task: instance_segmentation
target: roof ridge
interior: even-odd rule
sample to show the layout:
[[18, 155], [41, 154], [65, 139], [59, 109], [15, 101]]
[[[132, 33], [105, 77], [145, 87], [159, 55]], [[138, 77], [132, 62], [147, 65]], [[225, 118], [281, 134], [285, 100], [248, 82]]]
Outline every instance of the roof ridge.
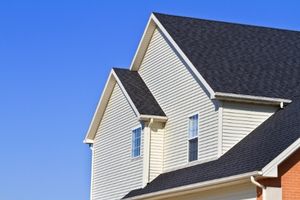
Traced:
[[272, 27], [261, 25], [247, 24], [236, 22], [231, 22], [218, 20], [212, 19], [207, 19], [195, 17], [179, 15], [168, 14], [156, 12], [151, 12], [155, 15], [158, 15], [171, 17], [184, 18], [192, 20], [207, 21], [205, 22], [219, 23], [233, 25], [237, 25], [246, 27], [261, 28], [274, 30], [281, 31], [293, 32], [298, 33], [300, 34], [300, 30], [294, 30], [282, 28]]

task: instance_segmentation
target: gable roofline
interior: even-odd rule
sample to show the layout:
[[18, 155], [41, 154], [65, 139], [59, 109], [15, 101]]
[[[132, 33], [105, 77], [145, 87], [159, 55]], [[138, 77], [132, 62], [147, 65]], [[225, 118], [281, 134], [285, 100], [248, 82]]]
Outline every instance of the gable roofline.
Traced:
[[143, 60], [143, 58], [146, 52], [150, 42], [153, 34], [156, 28], [159, 28], [163, 34], [187, 64], [198, 79], [204, 86], [208, 92], [210, 99], [231, 100], [241, 102], [259, 103], [273, 105], [281, 105], [291, 103], [290, 99], [275, 98], [269, 97], [259, 96], [240, 94], [235, 94], [231, 93], [221, 92], [214, 91], [208, 83], [203, 77], [190, 60], [168, 32], [155, 15], [155, 13], [152, 13], [148, 21], [142, 37], [130, 66], [130, 71], [138, 71]]
[[188, 65], [193, 72], [204, 86], [207, 91], [208, 91], [209, 95], [210, 98], [214, 98], [214, 92], [212, 89], [205, 80], [192, 63], [180, 48], [167, 31], [164, 27], [156, 17], [155, 14], [152, 13], [149, 19], [145, 30], [137, 50], [130, 67], [130, 70], [134, 71], [138, 71], [142, 61], [152, 37], [154, 31], [157, 27], [161, 30], [164, 35], [176, 50], [183, 59]]
[[134, 113], [137, 117], [138, 120], [142, 121], [146, 121], [152, 118], [158, 121], [163, 121], [163, 122], [167, 121], [167, 117], [165, 116], [148, 115], [142, 114], [140, 113], [130, 97], [123, 84], [120, 80], [114, 69], [112, 69], [110, 73], [101, 96], [89, 127], [84, 140], [83, 143], [88, 144], [92, 144], [94, 143], [94, 139], [99, 125], [102, 119], [108, 103], [116, 83], [118, 84], [122, 92], [129, 103], [134, 112]]

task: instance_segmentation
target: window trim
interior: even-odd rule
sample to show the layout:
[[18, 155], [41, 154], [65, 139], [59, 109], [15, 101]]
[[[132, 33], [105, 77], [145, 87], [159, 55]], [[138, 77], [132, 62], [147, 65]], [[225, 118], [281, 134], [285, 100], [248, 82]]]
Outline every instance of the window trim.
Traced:
[[[187, 163], [190, 164], [188, 163], [193, 163], [199, 161], [199, 130], [200, 132], [199, 126], [200, 122], [199, 124], [199, 118], [200, 114], [199, 112], [195, 112], [190, 114], [187, 116], [187, 141], [186, 139], [187, 143]], [[198, 148], [197, 159], [192, 161], [189, 161], [189, 144], [190, 140], [191, 140], [197, 138], [198, 138]], [[190, 137], [189, 126], [191, 116], [192, 117], [196, 115], [198, 115], [198, 127], [197, 136], [194, 137]]]
[[[130, 156], [132, 160], [138, 159], [138, 158], [142, 157], [142, 141], [143, 129], [142, 125], [139, 125], [131, 129], [131, 138], [130, 147], [131, 145], [130, 150], [131, 150], [130, 152]], [[138, 156], [133, 156], [133, 131], [138, 130], [136, 129], [141, 129], [140, 138], [140, 152]]]

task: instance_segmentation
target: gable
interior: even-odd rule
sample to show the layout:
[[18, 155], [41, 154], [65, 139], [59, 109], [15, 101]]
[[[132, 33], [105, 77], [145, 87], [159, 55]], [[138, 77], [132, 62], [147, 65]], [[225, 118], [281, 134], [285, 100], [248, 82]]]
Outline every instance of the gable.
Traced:
[[88, 131], [85, 138], [84, 143], [92, 144], [94, 140], [97, 128], [99, 125], [103, 117], [106, 108], [114, 87], [116, 83], [118, 84], [123, 93], [130, 105], [136, 116], [139, 121], [148, 120], [152, 118], [163, 122], [167, 120], [167, 118], [164, 113], [160, 106], [157, 102], [140, 76], [137, 72], [131, 71], [125, 69], [113, 68], [109, 76], [104, 89], [101, 96]]
[[[132, 138], [131, 134], [133, 129], [141, 125], [132, 109], [130, 104], [117, 83], [114, 88], [106, 108], [104, 115], [98, 128], [93, 147], [93, 157], [94, 161], [93, 166], [93, 174], [92, 187], [94, 192], [92, 192], [92, 199], [120, 199], [129, 191], [135, 188], [142, 186], [142, 182], [143, 168], [142, 159], [137, 159], [133, 160], [131, 157], [131, 144]], [[141, 144], [141, 154], [143, 154], [143, 141]]]
[[[250, 102], [277, 105], [287, 104], [291, 102], [290, 98], [294, 97], [295, 86], [300, 87], [298, 67], [294, 69], [294, 65], [290, 65], [290, 72], [282, 74], [285, 71], [276, 68], [270, 63], [264, 68], [259, 65], [254, 67], [247, 67], [249, 63], [256, 64], [251, 62], [253, 56], [247, 53], [237, 57], [228, 50], [222, 47], [222, 40], [227, 39], [222, 36], [222, 28], [215, 30], [216, 26], [228, 25], [230, 30], [235, 30], [240, 31], [239, 28], [245, 31], [250, 27], [261, 32], [268, 32], [269, 28], [265, 28], [204, 20], [153, 13], [151, 16], [130, 67], [131, 71], [138, 71], [150, 41], [152, 35], [155, 29], [159, 28], [193, 72], [195, 76], [204, 86], [207, 91], [210, 98], [215, 99], [243, 102]], [[231, 48], [235, 47], [235, 38], [231, 36], [230, 31], [227, 32]], [[214, 51], [224, 51], [219, 57], [224, 60], [219, 61], [215, 59]], [[237, 59], [237, 65], [231, 65], [228, 61], [232, 58]], [[277, 31], [283, 35], [281, 39], [290, 35], [283, 32], [294, 32], [292, 31]], [[290, 73], [295, 77], [291, 80], [287, 78], [283, 80], [282, 77], [287, 77]], [[290, 95], [279, 96], [278, 89]], [[246, 40], [244, 43], [251, 43], [255, 48], [256, 44]], [[273, 83], [276, 83], [277, 89], [272, 89]], [[299, 56], [292, 55], [294, 62]], [[205, 30], [212, 27], [211, 34]], [[243, 63], [243, 58], [248, 56], [248, 60]], [[211, 44], [214, 45], [207, 48], [202, 46]], [[291, 34], [297, 38], [300, 34]], [[245, 53], [244, 51], [234, 51], [237, 53]], [[260, 55], [259, 50], [256, 50], [256, 55]], [[292, 48], [300, 48], [297, 44]], [[212, 65], [206, 62], [210, 60]], [[250, 37], [256, 37], [255, 34]], [[273, 37], [270, 33], [269, 37]], [[204, 28], [204, 33], [201, 32]], [[212, 40], [207, 40], [207, 37]], [[223, 31], [228, 29], [226, 27]], [[283, 82], [287, 84], [280, 84]]]

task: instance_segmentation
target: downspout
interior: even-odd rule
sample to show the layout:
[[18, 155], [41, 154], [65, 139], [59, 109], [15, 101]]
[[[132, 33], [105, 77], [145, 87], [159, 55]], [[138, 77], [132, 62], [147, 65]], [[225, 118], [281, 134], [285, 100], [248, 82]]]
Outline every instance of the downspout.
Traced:
[[151, 128], [153, 124], [154, 120], [155, 119], [151, 118], [149, 123], [147, 127], [147, 131], [145, 135], [144, 142], [145, 140], [144, 151], [144, 161], [143, 159], [144, 165], [144, 170], [143, 187], [144, 187], [148, 184], [150, 176], [150, 162], [151, 144]]
[[262, 185], [261, 183], [257, 182], [254, 176], [251, 176], [250, 178], [252, 183], [258, 187], [262, 189], [262, 194], [263, 200], [267, 200], [266, 195], [266, 186]]

